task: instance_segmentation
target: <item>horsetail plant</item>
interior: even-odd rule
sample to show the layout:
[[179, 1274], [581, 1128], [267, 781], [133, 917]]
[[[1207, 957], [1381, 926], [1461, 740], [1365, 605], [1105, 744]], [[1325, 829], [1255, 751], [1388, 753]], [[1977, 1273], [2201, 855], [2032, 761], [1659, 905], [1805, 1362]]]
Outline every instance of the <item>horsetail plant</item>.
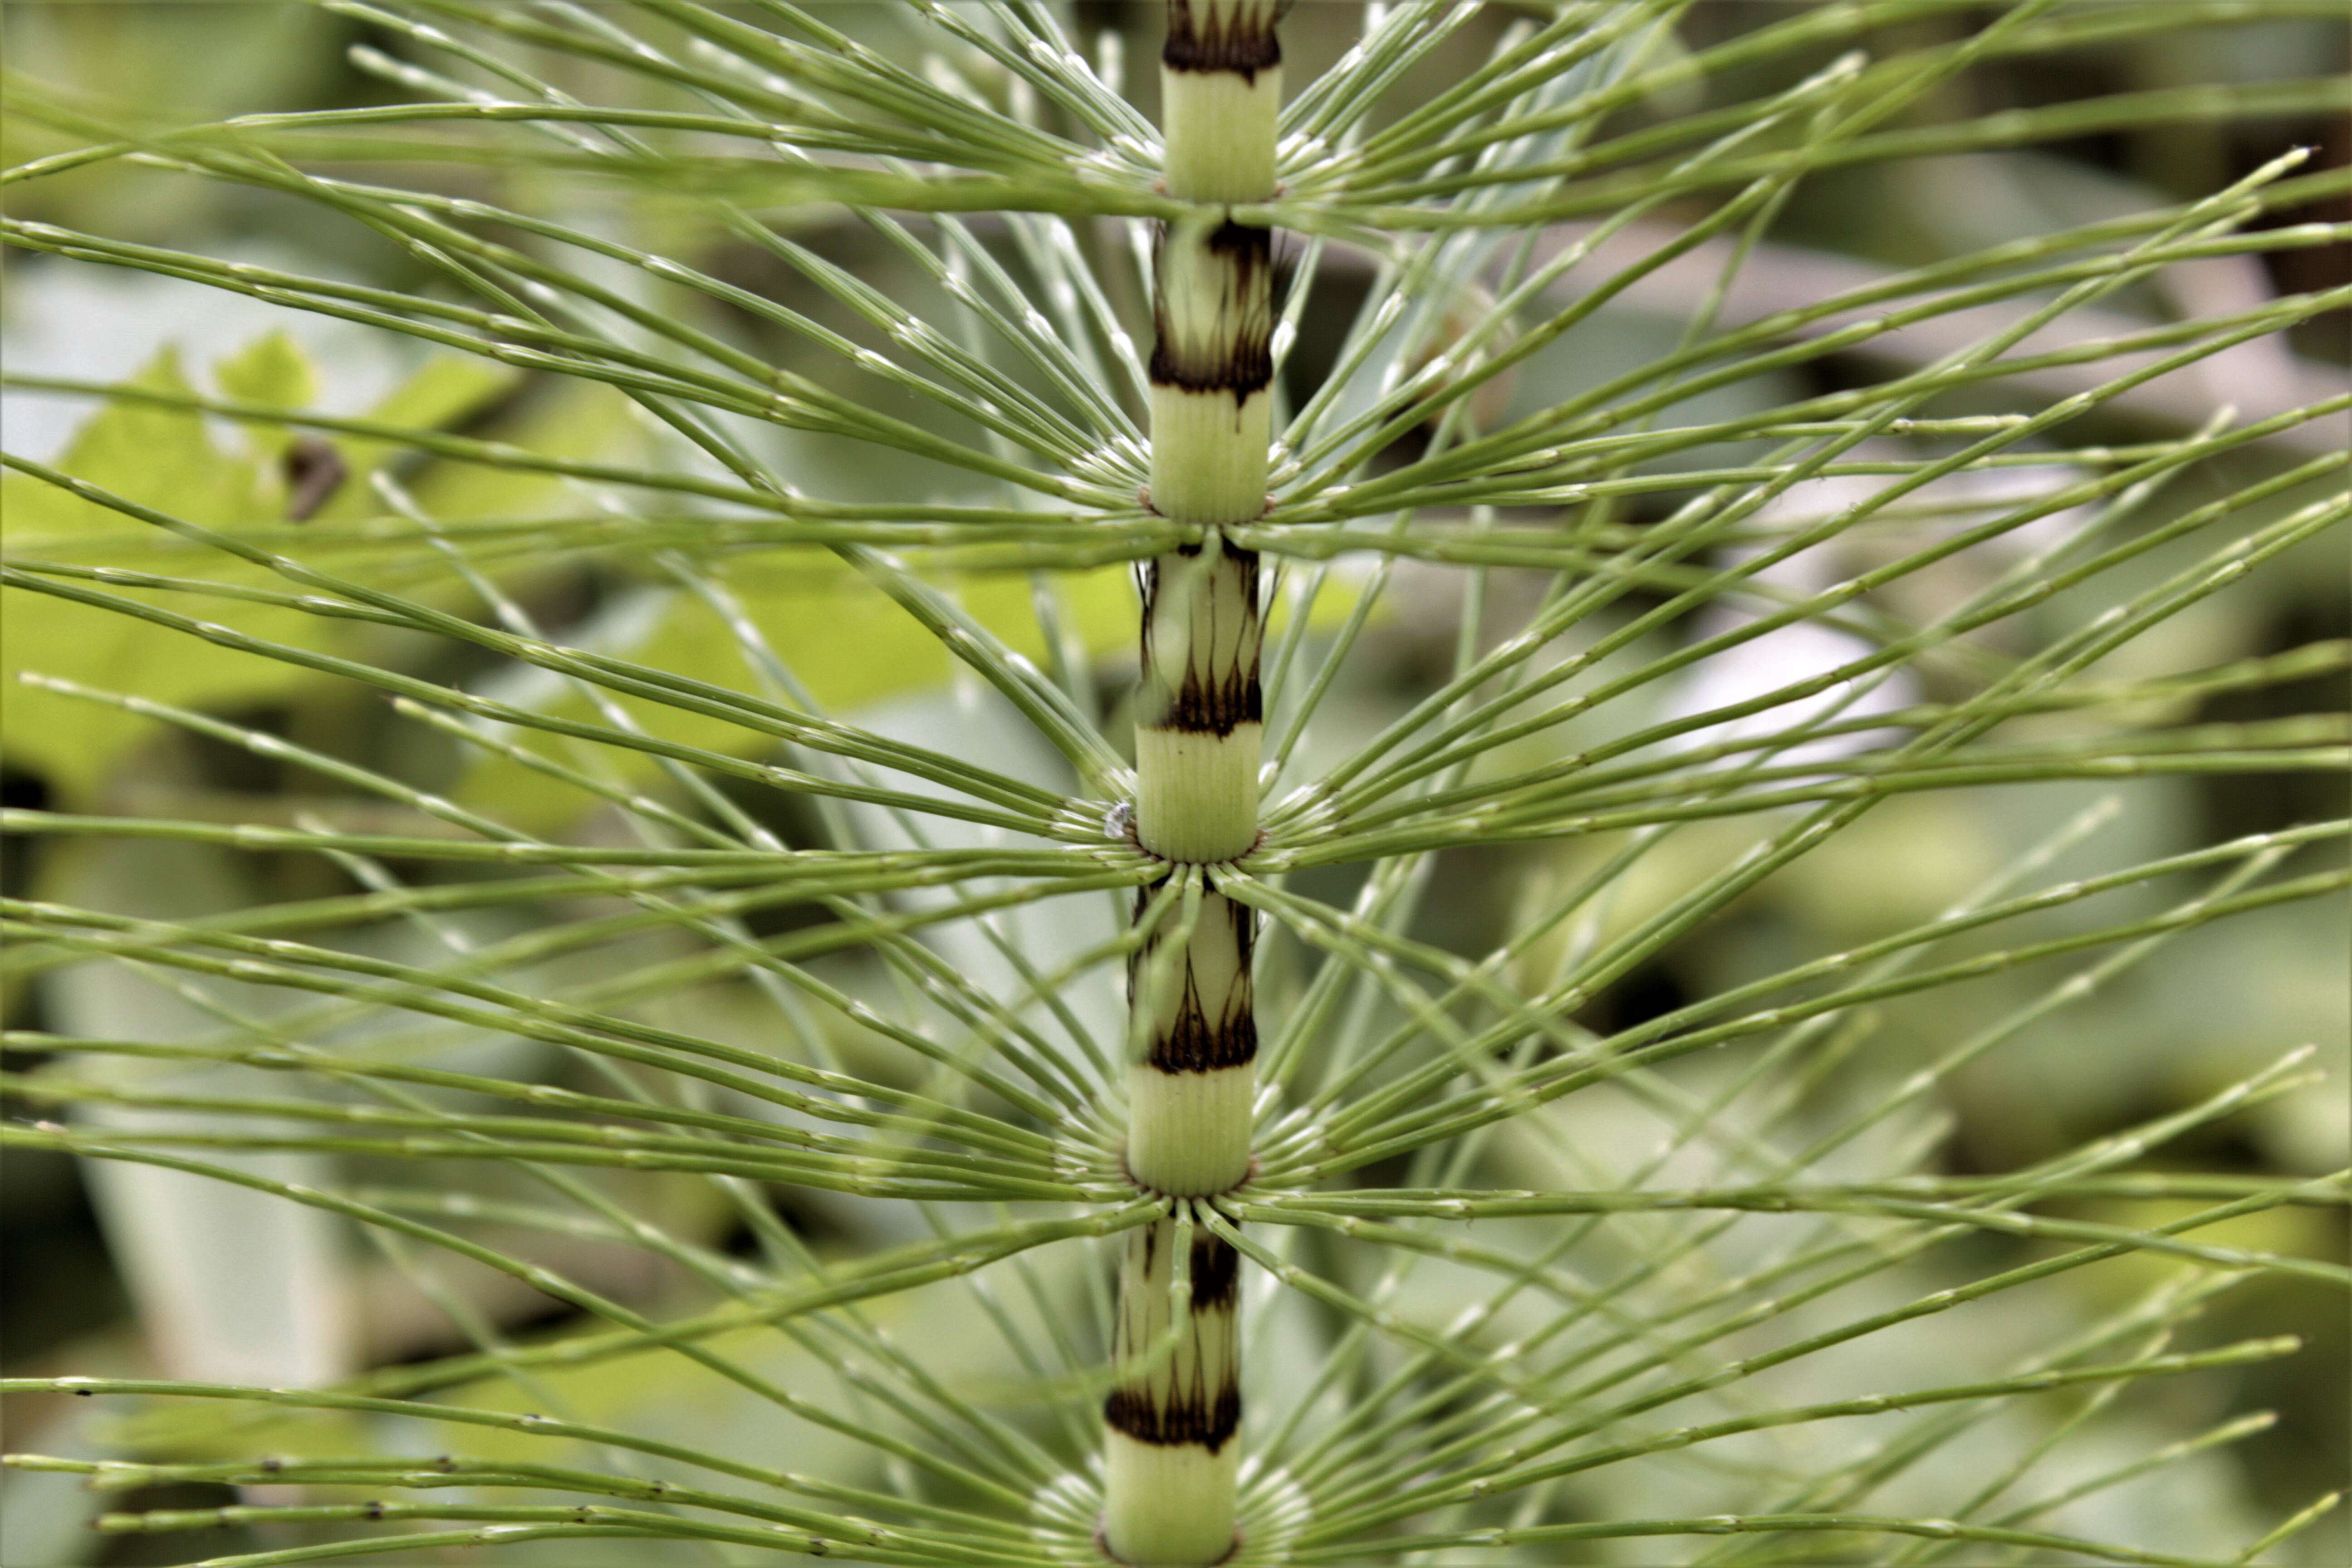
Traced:
[[[1265, 514], [1272, 407], [1272, 234], [1230, 217], [1234, 205], [1274, 197], [1282, 72], [1275, 0], [1179, 0], [1170, 7], [1161, 72], [1165, 193], [1196, 209], [1165, 226], [1153, 263], [1154, 344], [1150, 362], [1152, 510], [1199, 533], [1145, 567], [1136, 721], [1135, 842], [1172, 867], [1157, 889], [1175, 884], [1174, 867], [1235, 863], [1257, 848], [1263, 718], [1259, 564], [1255, 551], [1227, 545], [1222, 529]], [[1220, 1236], [1172, 1219], [1130, 1232], [1120, 1272], [1115, 1358], [1139, 1369], [1106, 1403], [1104, 1546], [1124, 1563], [1206, 1563], [1233, 1551], [1240, 1414], [1236, 1258]], [[1130, 1074], [1126, 1170], [1140, 1187], [1184, 1201], [1230, 1193], [1248, 1176], [1255, 1082], [1255, 909], [1218, 890], [1202, 890], [1137, 948], [1136, 1031], [1149, 1045]], [[1152, 910], [1150, 888], [1138, 893], [1139, 920]], [[1161, 1336], [1173, 1337], [1164, 1358], [1150, 1353]]]
[[[100, 1531], [236, 1531], [219, 1568], [480, 1546], [554, 1563], [815, 1555], [880, 1563], [2269, 1562], [2322, 1537], [2333, 1495], [2262, 1520], [2231, 1495], [2188, 1533], [2101, 1505], [2144, 1485], [2202, 1486], [2271, 1416], [2228, 1413], [2118, 1453], [2143, 1384], [2224, 1380], [2298, 1349], [2271, 1321], [2235, 1339], [2196, 1327], [2260, 1285], [2341, 1293], [2347, 1268], [2297, 1223], [2346, 1206], [2346, 1173], [2168, 1169], [2177, 1142], [2314, 1096], [2310, 1045], [1998, 1170], [1946, 1163], [1951, 1099], [2011, 1041], [2040, 1044], [2215, 925], [2341, 911], [2346, 822], [2294, 820], [2102, 852], [2155, 790], [2342, 772], [2341, 714], [2207, 706], [2342, 676], [2352, 647], [2319, 639], [2183, 665], [2158, 636], [2340, 542], [2352, 385], [2290, 352], [2288, 332], [2352, 305], [2341, 283], [2147, 316], [2151, 293], [2352, 239], [2312, 213], [2352, 184], [2284, 141], [2206, 194], [1770, 289], [1807, 183], [2109, 132], [2341, 116], [2345, 78], [2169, 87], [1953, 119], [1969, 74], [2191, 29], [2341, 28], [2315, 0], [1884, 0], [1763, 9], [1661, 0], [1283, 7], [1278, 0], [1170, 0], [1152, 121], [1126, 97], [1126, 13], [1090, 40], [1053, 4], [324, 0], [385, 102], [177, 124], [33, 80], [9, 87], [19, 267], [122, 268], [416, 348], [412, 380], [366, 414], [325, 411], [292, 338], [265, 338], [198, 386], [169, 355], [130, 383], [15, 368], [13, 393], [100, 400], [65, 455], [7, 452], [10, 752], [58, 797], [4, 820], [43, 854], [0, 963], [38, 1026], [10, 1031], [6, 1144], [76, 1156], [123, 1235], [205, 1191], [319, 1220], [340, 1263], [438, 1309], [433, 1354], [282, 1376], [13, 1376], [9, 1394], [105, 1395], [114, 1416], [8, 1464], [134, 1495]], [[367, 282], [70, 227], [58, 194], [100, 178], [177, 181], [379, 242], [391, 260]], [[1827, 862], [1834, 942], [1750, 952], [1643, 1006], [1644, 980]], [[283, 771], [285, 795], [126, 789], [171, 737]], [[2015, 837], [1923, 894], [1907, 858], [2016, 798]], [[1435, 677], [1396, 700], [1365, 672], [1436, 605]], [[1352, 35], [1286, 100], [1282, 27]], [[1675, 327], [1633, 356], [1595, 351], [1632, 308]], [[239, 1289], [330, 1316], [258, 1256]], [[1482, 879], [1512, 902], [1500, 934], [1454, 889]], [[163, 1506], [163, 1486], [248, 1489], [210, 1507]], [[519, 1332], [514, 1291], [577, 1320]]]

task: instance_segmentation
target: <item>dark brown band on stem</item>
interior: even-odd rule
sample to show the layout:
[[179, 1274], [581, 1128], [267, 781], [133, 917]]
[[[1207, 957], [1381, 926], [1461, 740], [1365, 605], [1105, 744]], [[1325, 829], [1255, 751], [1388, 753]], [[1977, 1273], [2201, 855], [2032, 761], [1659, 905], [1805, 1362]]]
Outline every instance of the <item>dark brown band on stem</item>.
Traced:
[[[1156, 1027], [1145, 1060], [1150, 1068], [1165, 1073], [1204, 1072], [1244, 1065], [1255, 1060], [1258, 1044], [1255, 1024], [1253, 962], [1255, 919], [1250, 906], [1217, 896], [1213, 901], [1223, 904], [1237, 956], [1237, 973], [1223, 997], [1204, 1000], [1189, 961], [1183, 964], [1175, 1016]], [[1130, 1006], [1141, 1005], [1142, 970], [1161, 943], [1175, 940], [1164, 931], [1129, 959]], [[1138, 920], [1169, 879], [1138, 889], [1134, 911]], [[1213, 919], [1213, 913], [1204, 907], [1202, 919]]]
[[[1235, 645], [1239, 657], [1220, 669], [1202, 658], [1188, 658], [1182, 678], [1172, 691], [1161, 688], [1153, 647], [1161, 604], [1162, 563], [1155, 558], [1145, 570], [1140, 632], [1143, 688], [1139, 693], [1137, 721], [1139, 727], [1223, 737], [1242, 723], [1263, 723], [1263, 689], [1258, 665], [1262, 635], [1258, 600], [1258, 553], [1227, 545], [1218, 569], [1234, 573], [1239, 580], [1234, 601], [1243, 620]], [[1189, 626], [1190, 647], [1216, 647], [1215, 626]], [[1171, 553], [1183, 561], [1197, 560], [1202, 547], [1182, 544]], [[1210, 596], [1213, 606], [1218, 601], [1213, 587], [1194, 590], [1194, 597]], [[1190, 605], [1171, 608], [1170, 614], [1185, 614]]]
[[1190, 673], [1181, 687], [1169, 697], [1162, 710], [1152, 716], [1145, 727], [1198, 734], [1226, 736], [1240, 723], [1263, 723], [1263, 689], [1255, 669], [1234, 668], [1215, 679], [1197, 672]]
[[1240, 1400], [1237, 1387], [1230, 1384], [1213, 1392], [1197, 1388], [1186, 1390], [1164, 1405], [1157, 1405], [1140, 1390], [1115, 1389], [1105, 1403], [1106, 1424], [1135, 1441], [1160, 1447], [1195, 1445], [1215, 1454], [1237, 1431], [1240, 1415]]
[[1161, 61], [1170, 69], [1187, 72], [1228, 71], [1254, 80], [1256, 71], [1280, 65], [1282, 58], [1276, 24], [1283, 6], [1274, 4], [1253, 4], [1241, 0], [1225, 7], [1223, 18], [1214, 7], [1187, 0], [1171, 0]]
[[[1191, 1301], [1191, 1352], [1156, 1365], [1113, 1390], [1105, 1400], [1108, 1425], [1136, 1441], [1157, 1446], [1195, 1445], [1215, 1453], [1237, 1432], [1240, 1410], [1236, 1369], [1231, 1352], [1238, 1290], [1238, 1253], [1215, 1234], [1195, 1232], [1190, 1243]], [[1164, 1313], [1150, 1312], [1140, 1323], [1129, 1315], [1132, 1305], [1124, 1296], [1115, 1352], [1122, 1363], [1148, 1352], [1152, 1347], [1136, 1338], [1157, 1338], [1151, 1323]], [[1122, 1289], [1151, 1289], [1158, 1249], [1164, 1240], [1161, 1222], [1144, 1228], [1141, 1259], [1130, 1253]], [[1210, 1342], [1223, 1342], [1223, 1353], [1209, 1353]]]
[[[1196, 1233], [1191, 1246], [1192, 1303], [1195, 1311], [1231, 1304], [1237, 1299], [1238, 1251], [1213, 1233]], [[1149, 1275], [1154, 1265], [1161, 1228], [1156, 1224], [1139, 1227], [1145, 1273]]]
[[1244, 334], [1217, 354], [1184, 355], [1171, 352], [1164, 333], [1150, 357], [1147, 375], [1155, 385], [1178, 387], [1194, 393], [1230, 392], [1244, 398], [1268, 386], [1273, 379], [1270, 338], [1265, 334]]
[[1254, 1061], [1258, 1045], [1251, 1000], [1245, 987], [1237, 986], [1218, 1016], [1212, 1020], [1201, 1006], [1196, 990], [1187, 979], [1182, 1005], [1172, 1027], [1155, 1038], [1145, 1059], [1148, 1067], [1163, 1073], [1205, 1072], [1245, 1065]]
[[[1187, 342], [1171, 326], [1163, 285], [1155, 302], [1156, 340], [1147, 372], [1152, 383], [1198, 392], [1229, 390], [1244, 396], [1270, 385], [1272, 316], [1270, 305], [1273, 261], [1272, 231], [1227, 221], [1210, 232], [1201, 243], [1208, 257], [1223, 268], [1220, 318], [1231, 327], [1215, 343]], [[1159, 247], [1164, 256], [1167, 238], [1163, 224]]]
[[1213, 1234], [1195, 1236], [1191, 1247], [1192, 1304], [1196, 1312], [1234, 1305], [1237, 1298], [1239, 1253], [1230, 1245]]

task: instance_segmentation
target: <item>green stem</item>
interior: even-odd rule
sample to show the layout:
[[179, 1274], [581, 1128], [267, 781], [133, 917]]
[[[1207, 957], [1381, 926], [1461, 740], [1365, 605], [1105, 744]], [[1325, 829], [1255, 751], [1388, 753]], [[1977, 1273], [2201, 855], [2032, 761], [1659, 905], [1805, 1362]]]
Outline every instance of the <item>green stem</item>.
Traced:
[[[1255, 911], [1208, 888], [1193, 867], [1234, 861], [1256, 847], [1263, 715], [1258, 557], [1222, 534], [1265, 513], [1271, 435], [1272, 235], [1234, 221], [1231, 207], [1272, 197], [1281, 76], [1276, 0], [1172, 0], [1162, 58], [1166, 194], [1194, 209], [1165, 228], [1157, 252], [1150, 382], [1152, 510], [1201, 537], [1147, 565], [1137, 723], [1136, 840], [1183, 879], [1181, 914], [1160, 921], [1137, 952], [1129, 985], [1141, 1058], [1131, 1066], [1128, 1171], [1142, 1187], [1179, 1198], [1207, 1197], [1237, 1186], [1248, 1174], [1256, 1041], [1251, 979]], [[1129, 1563], [1210, 1564], [1233, 1551], [1239, 1405], [1234, 1249], [1181, 1216], [1134, 1233], [1121, 1271], [1117, 1352], [1122, 1377], [1107, 1402], [1105, 1546]], [[1162, 892], [1139, 889], [1139, 920]], [[1173, 1346], [1164, 1356], [1144, 1353], [1165, 1335]]]
[[1122, 1260], [1114, 1355], [1125, 1376], [1107, 1400], [1105, 1543], [1120, 1561], [1140, 1564], [1203, 1564], [1223, 1560], [1234, 1544], [1234, 1502], [1239, 1448], [1237, 1256], [1226, 1242], [1193, 1226], [1188, 1214], [1130, 1230]]

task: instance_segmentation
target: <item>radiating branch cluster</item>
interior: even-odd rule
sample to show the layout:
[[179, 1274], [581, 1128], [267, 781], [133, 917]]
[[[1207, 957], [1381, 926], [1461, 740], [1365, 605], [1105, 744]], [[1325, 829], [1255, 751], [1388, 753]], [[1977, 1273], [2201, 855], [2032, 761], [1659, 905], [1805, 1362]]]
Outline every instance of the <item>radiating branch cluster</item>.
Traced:
[[[1051, 5], [919, 0], [880, 20], [775, 0], [601, 6], [325, 0], [368, 30], [350, 58], [401, 100], [184, 125], [22, 81], [8, 109], [47, 151], [0, 174], [22, 196], [127, 167], [361, 235], [391, 262], [362, 280], [84, 231], [29, 201], [0, 231], [30, 262], [174, 279], [414, 347], [424, 389], [353, 414], [238, 380], [5, 374], [12, 393], [80, 400], [118, 452], [173, 439], [325, 447], [341, 483], [297, 509], [266, 473], [228, 502], [105, 455], [6, 453], [5, 583], [24, 700], [278, 769], [285, 798], [120, 788], [0, 813], [45, 872], [0, 903], [0, 977], [48, 996], [94, 975], [175, 1027], [44, 1010], [8, 1035], [0, 1143], [259, 1194], [366, 1237], [379, 1274], [439, 1304], [460, 1347], [310, 1389], [194, 1378], [11, 1378], [130, 1412], [94, 1447], [8, 1460], [132, 1496], [104, 1532], [274, 1528], [221, 1565], [538, 1542], [930, 1564], [1560, 1559], [1643, 1538], [1686, 1560], [2258, 1562], [2326, 1517], [2321, 1498], [2230, 1549], [2096, 1534], [2078, 1503], [2256, 1437], [2268, 1415], [2231, 1414], [2142, 1452], [2084, 1443], [2150, 1379], [2217, 1377], [2295, 1352], [2281, 1335], [2183, 1338], [2183, 1326], [2247, 1281], [2352, 1284], [2286, 1220], [2352, 1205], [2352, 1175], [2182, 1170], [2168, 1152], [2320, 1080], [2299, 1041], [2055, 1155], [1954, 1174], [1944, 1106], [1988, 1058], [2168, 964], [2223, 922], [2344, 898], [2345, 821], [2172, 843], [2123, 830], [2149, 793], [2189, 782], [2341, 774], [2352, 753], [2343, 715], [2248, 702], [2352, 669], [2352, 644], [2183, 658], [2160, 641], [2344, 527], [2352, 384], [2282, 346], [2352, 291], [2316, 286], [2151, 320], [2134, 300], [2186, 269], [2343, 246], [2352, 174], [2289, 148], [2215, 192], [1733, 308], [1795, 193], [1816, 175], [2155, 126], [2253, 124], [2352, 107], [2342, 77], [2158, 88], [1939, 119], [1967, 73], [2179, 31], [2336, 16], [2322, 0], [1859, 0], [1689, 34], [1687, 0], [1580, 0], [1501, 20], [1469, 2], [1375, 7], [1329, 70], [1286, 79], [1273, 0], [1176, 0], [1160, 54], [1160, 125], [1129, 102], [1123, 37], [1075, 37]], [[1691, 939], [1919, 802], [2053, 800], [2069, 802], [1954, 895], [1632, 1011], [1618, 1004]], [[124, 853], [290, 873], [241, 908], [131, 898], [71, 872]], [[387, 745], [278, 724], [243, 695], [290, 688], [379, 697]], [[1676, 313], [1672, 347], [1523, 394], [1622, 309]], [[81, 651], [130, 637], [274, 681], [201, 696]], [[1511, 864], [1508, 922], [1457, 942], [1446, 881], [1475, 850]], [[760, 1419], [705, 1432], [582, 1394], [594, 1371]], [[947, 694], [908, 717], [816, 666], [883, 662], [887, 644]], [[521, 379], [624, 416], [554, 440], [499, 400]], [[1411, 696], [1368, 703], [1362, 672], [1437, 603]], [[2096, 1277], [2035, 1336], [1927, 1337]], [[2270, 349], [2272, 406], [2180, 392]], [[534, 585], [563, 570], [635, 614], [567, 621]], [[482, 1279], [569, 1320], [542, 1336], [475, 1305]], [[141, 1506], [186, 1483], [252, 1489], [222, 1507]], [[666, 1282], [634, 1295], [594, 1261], [618, 1255]]]

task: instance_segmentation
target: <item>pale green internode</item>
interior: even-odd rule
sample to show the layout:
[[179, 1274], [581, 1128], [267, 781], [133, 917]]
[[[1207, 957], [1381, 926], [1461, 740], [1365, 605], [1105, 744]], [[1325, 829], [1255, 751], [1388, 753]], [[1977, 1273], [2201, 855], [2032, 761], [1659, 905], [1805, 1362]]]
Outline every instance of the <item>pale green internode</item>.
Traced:
[[1152, 1190], [1177, 1195], [1211, 1195], [1231, 1190], [1247, 1177], [1251, 1152], [1255, 1073], [1254, 1061], [1198, 1072], [1170, 1073], [1142, 1063], [1130, 1068], [1129, 1171], [1138, 1183]]
[[1156, 729], [1138, 729], [1138, 839], [1147, 849], [1168, 859], [1186, 863], [1214, 863], [1233, 860], [1248, 853], [1257, 839], [1258, 774], [1263, 725], [1246, 722], [1223, 736]]
[[1230, 1440], [1213, 1453], [1197, 1447], [1169, 1447], [1139, 1442], [1115, 1430], [1109, 1432], [1105, 1454], [1106, 1479], [1105, 1542], [1115, 1557], [1138, 1568], [1214, 1563], [1231, 1553], [1235, 1541], [1233, 1523], [1239, 1444]]
[[1162, 65], [1165, 132], [1164, 183], [1169, 195], [1185, 200], [1223, 204], [1265, 201], [1276, 193], [1276, 124], [1282, 89], [1282, 68], [1277, 63], [1251, 72], [1183, 70]]
[[1272, 398], [1265, 388], [1244, 393], [1223, 387], [1201, 390], [1166, 383], [1154, 383], [1150, 394], [1153, 441], [1150, 495], [1154, 510], [1170, 519], [1190, 522], [1234, 523], [1254, 521], [1266, 510]]
[[1162, 1220], [1127, 1232], [1113, 1351], [1122, 1378], [1107, 1405], [1105, 1545], [1119, 1561], [1135, 1565], [1195, 1565], [1217, 1563], [1234, 1550], [1238, 1443], [1238, 1307], [1236, 1255], [1224, 1242], [1188, 1224]]

